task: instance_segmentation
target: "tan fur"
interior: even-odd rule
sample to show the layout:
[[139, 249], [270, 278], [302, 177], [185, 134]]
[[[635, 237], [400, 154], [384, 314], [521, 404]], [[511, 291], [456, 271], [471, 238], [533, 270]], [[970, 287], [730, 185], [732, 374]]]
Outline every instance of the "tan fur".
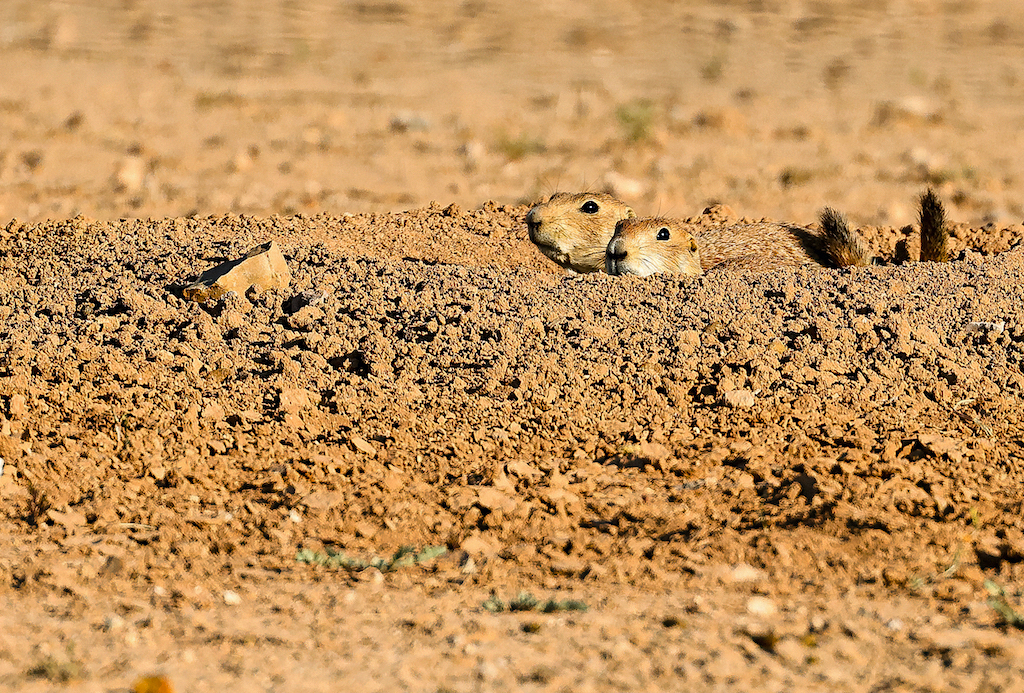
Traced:
[[[766, 222], [707, 228], [688, 224], [673, 218], [626, 219], [619, 222], [606, 254], [606, 271], [611, 274], [630, 274], [642, 276], [658, 273], [700, 274], [714, 268], [755, 271], [768, 271], [779, 267], [812, 264], [834, 267], [855, 264], [871, 264], [863, 261], [871, 257], [861, 239], [846, 228], [826, 238], [807, 229], [785, 224]], [[658, 240], [658, 235], [667, 231], [668, 240]]]
[[[636, 217], [634, 211], [624, 203], [605, 193], [555, 193], [549, 200], [533, 207], [525, 217], [531, 240], [543, 254], [561, 266], [582, 273], [601, 271], [605, 266], [605, 252], [619, 220]], [[589, 203], [596, 205], [598, 209], [593, 213], [583, 212], [584, 206]]]

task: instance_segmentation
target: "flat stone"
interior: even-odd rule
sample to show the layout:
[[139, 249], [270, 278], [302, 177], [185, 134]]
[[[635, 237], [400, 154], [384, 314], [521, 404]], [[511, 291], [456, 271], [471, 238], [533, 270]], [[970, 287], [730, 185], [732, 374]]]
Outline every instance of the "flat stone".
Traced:
[[291, 274], [278, 245], [273, 241], [249, 250], [244, 257], [220, 264], [204, 272], [197, 281], [183, 288], [183, 295], [186, 299], [202, 302], [218, 298], [229, 292], [234, 291], [241, 297], [249, 288], [254, 287], [263, 290], [287, 287], [291, 280]]
[[376, 455], [376, 448], [362, 437], [353, 435], [350, 440], [351, 444], [358, 450], [372, 457]]
[[292, 413], [296, 413], [313, 405], [314, 399], [318, 399], [316, 395], [308, 390], [297, 388], [282, 389], [279, 394], [279, 409], [283, 412]]
[[739, 389], [726, 392], [723, 398], [724, 403], [735, 408], [746, 408], [753, 407], [755, 403], [755, 396], [751, 391], [743, 389]]

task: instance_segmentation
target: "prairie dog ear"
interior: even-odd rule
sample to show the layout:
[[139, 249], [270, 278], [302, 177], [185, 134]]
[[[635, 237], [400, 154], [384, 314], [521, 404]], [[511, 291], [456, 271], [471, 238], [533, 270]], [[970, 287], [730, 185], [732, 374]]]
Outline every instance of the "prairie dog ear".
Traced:
[[626, 218], [635, 218], [636, 216], [635, 212], [630, 208], [626, 208]]

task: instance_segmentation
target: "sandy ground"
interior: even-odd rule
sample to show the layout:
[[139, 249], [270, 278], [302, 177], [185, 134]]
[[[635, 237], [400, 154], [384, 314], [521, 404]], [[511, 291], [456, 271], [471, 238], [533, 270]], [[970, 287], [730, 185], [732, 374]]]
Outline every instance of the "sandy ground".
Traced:
[[[1016, 691], [1024, 677], [1022, 633], [1009, 622], [1024, 609], [1024, 441], [1021, 432], [1024, 344], [1021, 19], [1016, 3], [834, 2], [499, 2], [451, 3], [9, 2], [0, 13], [0, 421], [0, 686], [14, 690], [124, 691], [145, 675], [163, 674], [175, 690], [556, 691]], [[556, 190], [609, 189], [643, 212], [690, 216], [719, 201], [743, 216], [810, 223], [825, 204], [844, 210], [884, 258], [913, 233], [916, 197], [931, 184], [955, 221], [952, 263], [640, 279], [566, 275], [529, 245], [522, 219], [528, 204]], [[293, 276], [288, 288], [194, 304], [180, 290], [201, 272], [270, 239], [279, 242]], [[494, 611], [526, 592], [552, 608]]]

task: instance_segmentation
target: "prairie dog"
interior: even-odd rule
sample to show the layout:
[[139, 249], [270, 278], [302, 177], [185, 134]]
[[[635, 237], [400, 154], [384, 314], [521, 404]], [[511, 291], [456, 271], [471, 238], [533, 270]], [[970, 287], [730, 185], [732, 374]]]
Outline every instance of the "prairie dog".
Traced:
[[533, 207], [525, 217], [530, 239], [544, 255], [563, 267], [581, 273], [597, 272], [605, 269], [605, 253], [618, 221], [635, 217], [633, 210], [624, 203], [605, 193], [560, 193], [553, 194], [550, 199]]
[[845, 218], [834, 210], [826, 209], [821, 213], [822, 233], [792, 225], [769, 222], [713, 227], [703, 227], [672, 219], [662, 218], [632, 219], [620, 221], [606, 251], [606, 271], [610, 274], [647, 276], [657, 273], [701, 274], [713, 268], [765, 271], [785, 266], [816, 264], [828, 267], [873, 265], [873, 255], [860, 237], [850, 230]]

